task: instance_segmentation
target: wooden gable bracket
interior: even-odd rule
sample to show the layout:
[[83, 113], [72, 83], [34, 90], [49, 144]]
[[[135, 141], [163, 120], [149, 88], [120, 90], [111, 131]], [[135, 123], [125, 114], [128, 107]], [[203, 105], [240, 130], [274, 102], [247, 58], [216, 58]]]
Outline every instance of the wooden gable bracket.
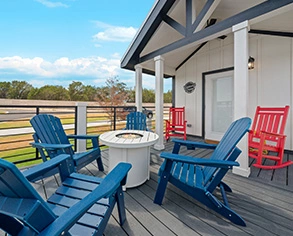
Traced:
[[202, 29], [205, 25], [208, 20], [220, 2], [222, 0], [208, 0], [203, 8], [192, 24], [192, 10], [193, 12], [192, 0], [186, 0], [186, 27], [185, 27], [169, 16], [167, 14], [163, 16], [163, 21], [173, 28], [182, 35], [184, 36], [188, 36], [192, 35], [195, 31], [198, 31]]

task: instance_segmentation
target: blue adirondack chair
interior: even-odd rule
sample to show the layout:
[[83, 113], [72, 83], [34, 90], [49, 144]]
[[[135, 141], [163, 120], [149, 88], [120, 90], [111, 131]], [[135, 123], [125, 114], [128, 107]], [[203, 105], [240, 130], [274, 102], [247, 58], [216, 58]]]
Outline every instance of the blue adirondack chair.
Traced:
[[[45, 235], [49, 236], [60, 235], [102, 235], [116, 202], [118, 207], [120, 224], [122, 225], [126, 218], [122, 185], [125, 184], [127, 174], [132, 165], [125, 163], [119, 163], [104, 179], [75, 173], [72, 173], [68, 165], [72, 160], [68, 154], [62, 154], [50, 160], [21, 173], [15, 165], [0, 158], [0, 228], [11, 235]], [[51, 169], [59, 167], [62, 184], [50, 198], [46, 201], [41, 197], [28, 180], [34, 179], [38, 176]]]
[[140, 112], [132, 112], [127, 115], [127, 121], [125, 129], [128, 130], [142, 130], [151, 131], [149, 130], [148, 130], [146, 122], [146, 115], [144, 113]]
[[[39, 151], [44, 162], [47, 160], [46, 152], [51, 159], [60, 154], [70, 154], [74, 161], [74, 165], [78, 170], [82, 168], [95, 160], [97, 160], [98, 167], [100, 171], [103, 171], [104, 169], [101, 157], [101, 154], [98, 142], [98, 135], [66, 135], [61, 122], [59, 118], [52, 115], [46, 114], [41, 114], [33, 117], [30, 122], [35, 132], [33, 135], [34, 143], [31, 143], [32, 146], [37, 148]], [[70, 138], [75, 139], [91, 139], [93, 148], [84, 152], [77, 153], [73, 151], [72, 145], [69, 141]]]
[[[167, 153], [163, 152], [160, 156], [165, 159], [159, 171], [159, 175], [160, 177], [154, 201], [161, 206], [168, 181], [200, 202], [228, 219], [234, 223], [242, 226], [246, 225], [244, 219], [230, 208], [228, 202], [225, 191], [232, 192], [231, 188], [221, 180], [232, 166], [239, 166], [239, 163], [235, 161], [241, 152], [236, 146], [240, 139], [245, 135], [249, 128], [251, 123], [251, 118], [241, 118], [231, 124], [218, 145], [209, 144], [198, 142], [186, 141], [177, 139], [171, 140], [175, 142], [172, 153]], [[197, 148], [214, 149], [212, 156], [209, 159], [205, 158], [197, 158], [178, 154], [181, 146], [185, 146], [190, 150]], [[222, 195], [223, 202], [220, 201], [213, 193], [217, 186], [219, 187]]]

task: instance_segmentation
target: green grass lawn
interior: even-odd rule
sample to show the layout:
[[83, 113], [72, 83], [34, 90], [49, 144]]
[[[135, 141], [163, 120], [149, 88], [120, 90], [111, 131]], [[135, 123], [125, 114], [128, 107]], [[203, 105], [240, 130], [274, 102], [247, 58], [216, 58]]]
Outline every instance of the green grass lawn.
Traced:
[[[29, 121], [31, 119], [23, 119], [21, 120], [14, 120], [2, 122], [0, 122], [0, 129], [18, 128], [22, 128], [31, 127], [31, 125]], [[106, 117], [98, 116], [100, 117], [89, 117], [87, 118], [87, 122], [93, 122], [102, 121], [108, 118]], [[66, 118], [61, 118], [62, 125], [63, 124], [74, 124], [75, 120], [74, 118], [66, 117], [68, 118], [64, 117]]]

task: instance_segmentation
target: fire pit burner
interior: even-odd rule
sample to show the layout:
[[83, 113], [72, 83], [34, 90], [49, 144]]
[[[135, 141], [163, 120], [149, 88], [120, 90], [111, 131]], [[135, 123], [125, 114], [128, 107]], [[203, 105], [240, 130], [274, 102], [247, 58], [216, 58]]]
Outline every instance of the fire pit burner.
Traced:
[[120, 133], [122, 134], [117, 134], [116, 137], [119, 138], [132, 139], [139, 138], [143, 137], [143, 135], [136, 133]]

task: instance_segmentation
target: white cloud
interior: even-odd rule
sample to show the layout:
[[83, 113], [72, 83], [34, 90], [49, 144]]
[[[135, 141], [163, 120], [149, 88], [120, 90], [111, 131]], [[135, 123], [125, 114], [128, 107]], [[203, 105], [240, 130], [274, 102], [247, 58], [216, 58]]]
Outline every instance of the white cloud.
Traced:
[[121, 55], [119, 53], [115, 53], [111, 55], [113, 56], [112, 57], [116, 59], [120, 59], [119, 60], [121, 59]]
[[135, 35], [137, 31], [137, 29], [133, 27], [113, 26], [99, 21], [95, 21], [96, 26], [103, 29], [103, 31], [99, 32], [93, 36], [93, 39], [96, 41], [101, 41], [128, 42], [132, 40]]
[[24, 58], [17, 56], [12, 57], [6, 57], [0, 58], [0, 72], [8, 69], [11, 70], [28, 75], [33, 75], [43, 77], [53, 78], [69, 76], [87, 76], [99, 78], [106, 78], [110, 76], [116, 75], [120, 69], [120, 60], [117, 58], [112, 58], [94, 57], [70, 59], [66, 57], [59, 58], [53, 62], [46, 61], [42, 58], [38, 57], [32, 58]]
[[[127, 87], [134, 88], [135, 84], [135, 75], [133, 71], [125, 70], [120, 68], [120, 60], [117, 55], [113, 54], [111, 58], [95, 57], [78, 58], [70, 60], [69, 58], [65, 57], [60, 58], [52, 62], [47, 61], [40, 57], [30, 58], [23, 58], [19, 56], [9, 57], [0, 57], [0, 77], [1, 81], [8, 81], [12, 79], [19, 80], [24, 77], [26, 81], [36, 87], [41, 87], [45, 85], [60, 85], [66, 87], [73, 81], [81, 81], [85, 84], [104, 86], [107, 78], [118, 76], [119, 80], [127, 85]], [[155, 89], [155, 80], [154, 76], [143, 74], [143, 88]], [[167, 80], [164, 80], [164, 90], [166, 91], [171, 89], [172, 81], [171, 79]]]
[[47, 7], [51, 8], [60, 7], [66, 7], [66, 8], [70, 6], [61, 2], [55, 2], [47, 0], [34, 0], [46, 6]]

